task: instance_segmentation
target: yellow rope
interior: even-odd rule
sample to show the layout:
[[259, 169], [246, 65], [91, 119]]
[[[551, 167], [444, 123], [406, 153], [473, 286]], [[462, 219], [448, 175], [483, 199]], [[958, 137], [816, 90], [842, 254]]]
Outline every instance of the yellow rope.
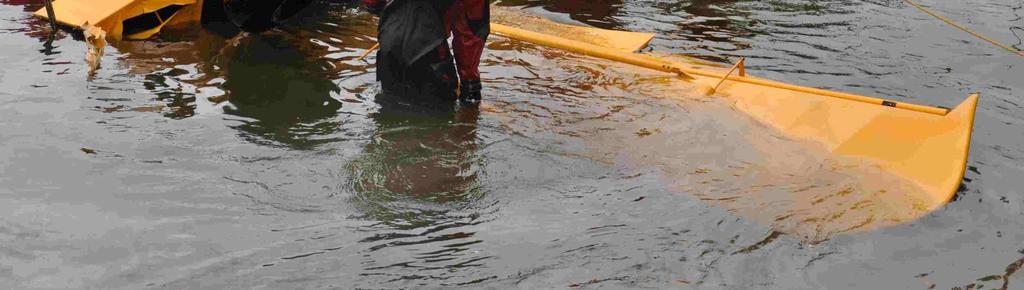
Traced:
[[376, 43], [375, 45], [366, 51], [360, 56], [355, 60], [357, 61], [361, 61], [364, 59], [371, 53], [380, 47], [380, 43]]
[[1018, 50], [1009, 46], [1005, 45], [987, 37], [962, 26], [949, 19], [939, 15], [920, 5], [910, 0], [903, 0], [906, 2], [920, 10], [952, 26], [970, 34], [976, 37], [992, 44], [996, 46], [1004, 49], [1012, 53], [1016, 54], [1020, 56], [1024, 56], [1024, 51]]

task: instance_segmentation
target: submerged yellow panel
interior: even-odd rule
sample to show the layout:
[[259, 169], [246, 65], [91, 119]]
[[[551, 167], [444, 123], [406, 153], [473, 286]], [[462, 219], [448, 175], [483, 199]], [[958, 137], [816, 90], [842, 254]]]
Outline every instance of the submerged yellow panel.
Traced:
[[[111, 39], [118, 40], [124, 37], [135, 39], [147, 38], [158, 32], [166, 24], [174, 20], [179, 22], [184, 20], [174, 19], [183, 14], [187, 15], [190, 20], [198, 20], [200, 5], [193, 5], [201, 2], [201, 0], [57, 0], [53, 2], [54, 13], [59, 23], [80, 29], [87, 24], [103, 29]], [[173, 5], [186, 6], [166, 19], [159, 19], [159, 24], [131, 35], [123, 35], [125, 21], [129, 19], [149, 13], [153, 13], [161, 9]], [[46, 18], [48, 14], [44, 8], [35, 13], [36, 16]]]
[[944, 116], [930, 116], [922, 114], [910, 114], [896, 110], [879, 115], [834, 150], [838, 154], [862, 156], [877, 159], [889, 171], [914, 181], [923, 187], [933, 198], [933, 208], [946, 203], [956, 194], [965, 173], [974, 121], [979, 95], [973, 94], [948, 114]]
[[648, 55], [625, 52], [612, 46], [603, 46], [600, 42], [580, 41], [493, 23], [492, 31], [510, 38], [671, 73], [676, 73], [687, 79], [710, 87], [726, 79], [716, 92], [735, 101], [735, 106], [741, 111], [793, 138], [820, 142], [829, 151], [838, 155], [867, 159], [878, 165], [880, 169], [906, 179], [920, 186], [932, 200], [925, 207], [930, 210], [945, 204], [954, 196], [964, 175], [978, 97], [975, 93], [953, 110], [891, 101], [844, 93], [799, 86], [745, 76], [726, 75], [725, 71], [696, 69], [685, 63], [671, 61]]
[[737, 108], [764, 123], [769, 124], [791, 137], [818, 141], [834, 154], [866, 158], [879, 165], [882, 169], [918, 184], [933, 200], [928, 206], [933, 209], [946, 203], [956, 193], [965, 171], [978, 95], [971, 95], [956, 108], [948, 113], [941, 115], [898, 108], [740, 82], [728, 82], [718, 91], [724, 96], [735, 100]]

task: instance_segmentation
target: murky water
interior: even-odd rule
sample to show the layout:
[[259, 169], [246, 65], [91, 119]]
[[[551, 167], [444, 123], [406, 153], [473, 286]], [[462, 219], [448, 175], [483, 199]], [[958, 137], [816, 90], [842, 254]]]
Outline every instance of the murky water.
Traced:
[[[43, 47], [47, 25], [29, 16], [42, 2], [3, 0], [0, 11], [0, 185], [0, 282], [15, 289], [62, 288], [253, 289], [465, 287], [475, 288], [888, 289], [1024, 289], [1024, 218], [1020, 177], [1024, 176], [1024, 118], [1020, 106], [1023, 60], [952, 29], [898, 1], [593, 1], [503, 1], [558, 22], [658, 33], [651, 50], [723, 63], [747, 56], [749, 72], [765, 78], [951, 108], [970, 92], [982, 92], [967, 176], [956, 201], [917, 220], [913, 202], [898, 199], [871, 205], [857, 204], [881, 192], [913, 193], [914, 189], [888, 177], [867, 174], [817, 152], [813, 144], [789, 140], [733, 110], [727, 102], [691, 95], [686, 84], [658, 74], [494, 37], [483, 62], [486, 105], [481, 111], [424, 112], [378, 100], [372, 64], [354, 59], [374, 43], [375, 20], [348, 3], [321, 3], [304, 21], [260, 36], [237, 37], [205, 30], [168, 32], [161, 40], [115, 44], [92, 81], [86, 81], [85, 44], [63, 31], [51, 50]], [[1019, 0], [926, 1], [931, 7], [1001, 41], [1022, 47], [1024, 4]], [[842, 219], [821, 222], [850, 204]]]

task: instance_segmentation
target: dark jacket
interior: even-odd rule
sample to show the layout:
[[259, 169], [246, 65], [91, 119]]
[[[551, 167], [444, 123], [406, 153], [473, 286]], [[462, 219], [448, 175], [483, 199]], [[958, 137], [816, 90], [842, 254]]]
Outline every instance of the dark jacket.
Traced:
[[449, 52], [446, 41], [448, 33], [444, 20], [444, 14], [453, 1], [450, 0], [394, 0], [380, 11], [379, 37], [380, 49], [377, 55], [377, 78], [381, 83], [385, 94], [401, 96], [408, 99], [421, 100], [428, 102], [445, 101], [453, 101], [458, 81], [453, 60]]

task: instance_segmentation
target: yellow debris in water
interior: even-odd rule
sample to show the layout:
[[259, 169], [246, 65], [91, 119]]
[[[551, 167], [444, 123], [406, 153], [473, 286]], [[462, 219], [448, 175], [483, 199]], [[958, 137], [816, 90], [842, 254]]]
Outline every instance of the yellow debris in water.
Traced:
[[[567, 38], [560, 27], [549, 28], [534, 22], [526, 27], [507, 22], [512, 27], [492, 22], [492, 31], [510, 38], [679, 75], [699, 91], [708, 91], [705, 87], [722, 83], [714, 93], [732, 103], [733, 107], [795, 140], [807, 140], [823, 145], [825, 152], [834, 156], [832, 160], [863, 160], [876, 165], [862, 168], [860, 176], [877, 176], [877, 182], [864, 183], [868, 191], [877, 193], [873, 203], [891, 205], [904, 211], [890, 220], [901, 222], [911, 221], [947, 203], [956, 194], [964, 175], [979, 95], [973, 94], [953, 110], [885, 100], [863, 96], [793, 85], [747, 76], [728, 75], [724, 68], [696, 68], [693, 64], [669, 60], [645, 54], [632, 53], [603, 43], [616, 41], [612, 39], [586, 40], [586, 34], [576, 34]], [[841, 228], [824, 232], [841, 232], [856, 228], [873, 228], [852, 224], [846, 224]], [[800, 210], [819, 208], [813, 196], [807, 196], [806, 205]], [[894, 194], [915, 195], [912, 199], [892, 199]], [[903, 183], [913, 184], [924, 193], [916, 194]], [[845, 197], [852, 189], [836, 191], [835, 196]], [[885, 191], [887, 183], [894, 191]], [[887, 176], [903, 179], [897, 181]]]
[[[194, 22], [199, 20], [201, 14], [202, 0], [55, 0], [53, 4], [56, 20], [60, 23], [78, 28], [83, 30], [87, 23], [94, 27], [101, 29], [113, 40], [130, 39], [145, 39], [154, 35], [167, 25], [176, 25]], [[34, 14], [38, 17], [47, 18], [47, 13], [45, 9], [41, 9]]]
[[82, 28], [84, 37], [88, 48], [86, 56], [86, 62], [89, 66], [89, 75], [92, 76], [98, 68], [106, 45], [106, 33], [98, 27], [92, 25], [87, 22], [83, 24]]

